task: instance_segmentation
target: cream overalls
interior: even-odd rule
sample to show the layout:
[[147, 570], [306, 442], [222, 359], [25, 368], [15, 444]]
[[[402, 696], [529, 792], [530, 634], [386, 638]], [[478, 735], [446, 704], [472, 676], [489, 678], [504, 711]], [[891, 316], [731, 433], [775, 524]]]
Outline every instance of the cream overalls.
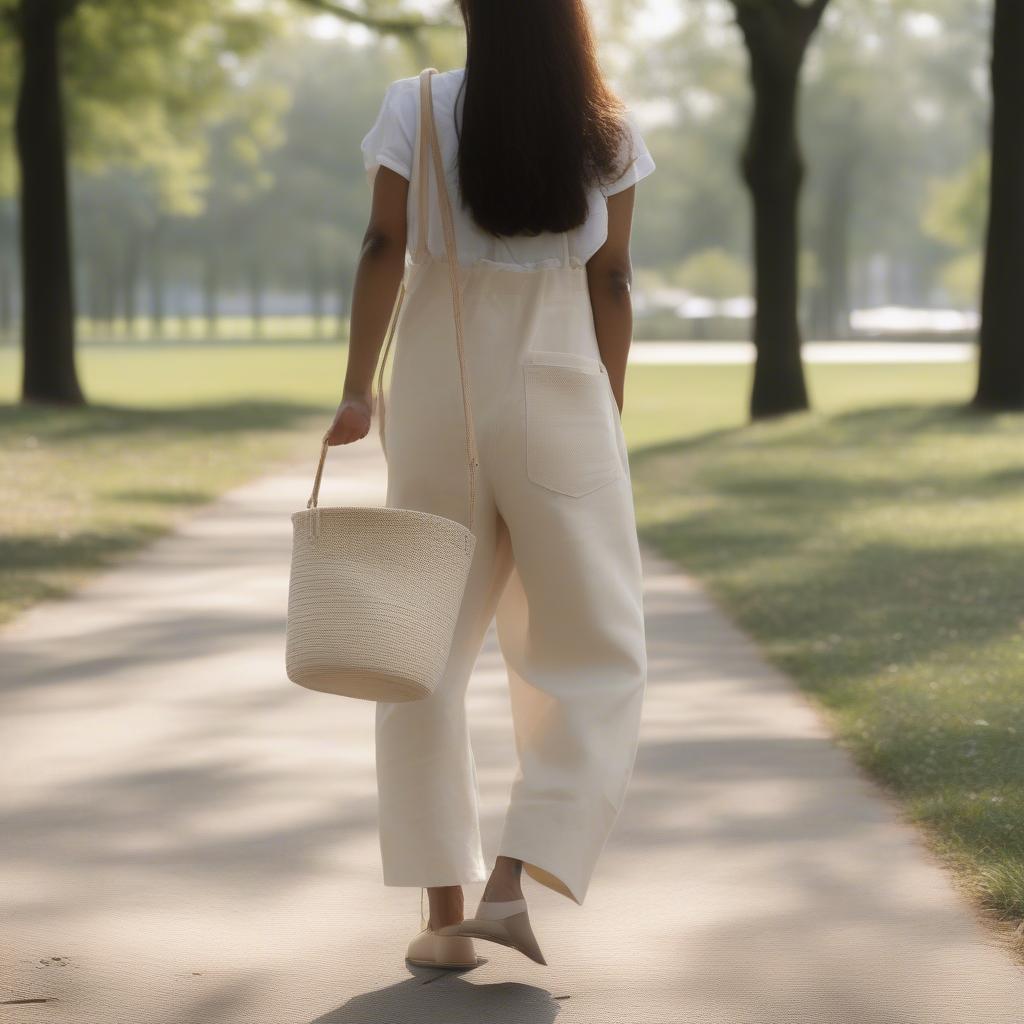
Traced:
[[[522, 271], [482, 263], [457, 269], [462, 295], [466, 359], [479, 460], [474, 529], [476, 548], [445, 674], [435, 694], [424, 700], [376, 706], [376, 756], [384, 884], [433, 887], [483, 881], [488, 874], [481, 847], [475, 767], [465, 713], [465, 691], [489, 625], [496, 616], [498, 638], [508, 672], [518, 765], [498, 853], [522, 860], [531, 878], [582, 904], [592, 873], [625, 796], [635, 757], [646, 673], [642, 580], [627, 451], [614, 396], [597, 347], [585, 267], [570, 267], [567, 235], [562, 267]], [[447, 262], [426, 251], [428, 202], [419, 202], [419, 243], [406, 266], [384, 430], [388, 460], [387, 505], [424, 511], [467, 523], [466, 439]], [[412, 182], [428, 171], [423, 134], [418, 128]]]

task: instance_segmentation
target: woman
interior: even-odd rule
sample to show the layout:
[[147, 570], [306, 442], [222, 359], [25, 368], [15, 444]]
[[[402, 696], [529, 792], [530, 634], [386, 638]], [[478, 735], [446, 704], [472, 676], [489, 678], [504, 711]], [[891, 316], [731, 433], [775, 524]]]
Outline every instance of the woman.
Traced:
[[[466, 445], [450, 286], [437, 184], [452, 197], [469, 389], [479, 455], [474, 558], [444, 678], [427, 700], [377, 705], [376, 744], [384, 884], [427, 888], [430, 917], [407, 951], [412, 963], [457, 968], [476, 964], [473, 937], [498, 941], [545, 963], [530, 926], [520, 873], [582, 905], [596, 861], [619, 811], [633, 767], [646, 674], [641, 573], [627, 455], [620, 418], [631, 323], [629, 243], [635, 184], [655, 167], [630, 115], [602, 81], [584, 0], [459, 0], [468, 38], [466, 67], [431, 76], [432, 108], [447, 181], [432, 184], [425, 204], [418, 189], [421, 86], [418, 76], [393, 82], [362, 148], [373, 190], [372, 209], [356, 276], [345, 392], [326, 439], [344, 445], [366, 436], [371, 424], [372, 376], [400, 282], [405, 283], [384, 432], [389, 468], [387, 503], [466, 521]], [[496, 862], [488, 876], [480, 844], [475, 768], [465, 718], [464, 693], [485, 634], [494, 616], [510, 685], [512, 717], [519, 763]], [[475, 917], [464, 921], [463, 884], [487, 880]]]

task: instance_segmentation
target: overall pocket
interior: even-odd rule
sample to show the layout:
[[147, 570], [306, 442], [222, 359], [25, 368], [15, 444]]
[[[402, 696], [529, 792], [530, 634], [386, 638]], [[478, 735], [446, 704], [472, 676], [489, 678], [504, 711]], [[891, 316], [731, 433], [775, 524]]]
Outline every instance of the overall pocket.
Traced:
[[526, 355], [524, 363], [526, 406], [526, 474], [532, 482], [570, 497], [580, 497], [622, 477], [624, 473], [616, 432], [614, 400], [604, 366], [599, 359], [570, 353], [533, 350]]

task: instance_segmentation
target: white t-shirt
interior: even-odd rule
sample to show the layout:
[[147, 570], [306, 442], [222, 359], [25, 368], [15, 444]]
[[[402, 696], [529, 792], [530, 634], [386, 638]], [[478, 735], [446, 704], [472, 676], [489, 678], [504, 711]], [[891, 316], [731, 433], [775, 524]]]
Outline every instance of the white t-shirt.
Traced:
[[[463, 265], [484, 262], [518, 270], [529, 270], [562, 265], [564, 252], [562, 235], [557, 233], [495, 237], [478, 227], [459, 201], [455, 104], [466, 69], [460, 68], [433, 75], [432, 84], [435, 118], [452, 203], [459, 263]], [[419, 76], [396, 80], [387, 89], [377, 119], [361, 144], [367, 176], [371, 184], [378, 167], [383, 165], [411, 180], [419, 104]], [[619, 179], [609, 185], [592, 187], [589, 196], [589, 213], [586, 222], [568, 232], [570, 266], [583, 266], [607, 238], [607, 197], [636, 183], [656, 168], [630, 111], [625, 117], [631, 138], [631, 159]], [[445, 250], [436, 195], [432, 186], [430, 193], [431, 204], [427, 247], [431, 255], [443, 257]], [[414, 252], [417, 244], [417, 189], [408, 190], [408, 249]], [[461, 102], [458, 113], [461, 124]]]

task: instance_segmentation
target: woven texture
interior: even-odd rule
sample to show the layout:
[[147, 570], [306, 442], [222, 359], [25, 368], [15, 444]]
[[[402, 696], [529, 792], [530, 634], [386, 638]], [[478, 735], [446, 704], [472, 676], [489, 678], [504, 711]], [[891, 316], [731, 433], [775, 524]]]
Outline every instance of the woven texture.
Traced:
[[410, 510], [381, 507], [336, 507], [293, 513], [293, 542], [286, 639], [286, 666], [289, 679], [310, 689], [363, 699], [397, 702], [427, 697], [434, 691], [444, 671], [475, 545], [475, 536], [461, 524], [442, 517]]
[[[430, 80], [436, 69], [421, 72], [419, 150], [415, 174], [421, 194], [427, 194], [428, 153], [433, 155], [450, 273], [455, 333], [465, 424], [467, 472], [468, 526], [429, 513], [388, 507], [316, 507], [329, 444], [325, 437], [306, 512], [293, 513], [293, 544], [286, 637], [286, 671], [291, 680], [310, 689], [356, 698], [394, 703], [425, 698], [434, 692], [445, 669], [475, 547], [473, 528], [478, 460], [466, 368], [454, 232], [433, 115]], [[404, 293], [404, 282], [393, 310], [378, 381], [380, 434], [384, 444], [383, 369], [390, 349]]]

